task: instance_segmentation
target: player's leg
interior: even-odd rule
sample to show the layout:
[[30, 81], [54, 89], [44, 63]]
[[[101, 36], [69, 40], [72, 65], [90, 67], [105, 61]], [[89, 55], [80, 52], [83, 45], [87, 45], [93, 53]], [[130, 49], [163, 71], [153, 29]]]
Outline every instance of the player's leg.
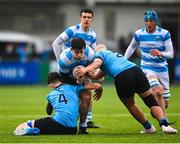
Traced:
[[135, 103], [134, 99], [135, 89], [136, 91], [135, 87], [136, 83], [135, 80], [134, 76], [135, 77], [134, 73], [132, 73], [132, 69], [129, 69], [119, 74], [119, 75], [115, 77], [115, 81], [114, 81], [116, 89], [116, 91], [120, 99], [132, 115], [144, 128], [146, 130], [142, 132], [149, 133], [154, 133], [156, 130], [152, 124], [148, 121], [144, 114], [140, 109]]
[[144, 130], [140, 132], [143, 133], [152, 133], [156, 132], [156, 130], [154, 126], [148, 121], [144, 114], [139, 107], [135, 104], [134, 100], [134, 96], [126, 98], [122, 98], [121, 100], [126, 107], [132, 115], [144, 128]]
[[20, 135], [18, 136], [23, 135], [35, 135], [40, 134], [40, 129], [39, 128], [35, 128], [34, 125], [34, 120], [30, 121], [29, 121], [22, 123], [18, 126], [16, 128], [14, 132], [14, 135]]
[[35, 128], [39, 128], [41, 134], [76, 134], [77, 132], [77, 127], [68, 127], [63, 125], [56, 121], [51, 117], [47, 117], [39, 119], [38, 119], [34, 121], [34, 126]]
[[164, 72], [162, 73], [158, 73], [158, 77], [160, 82], [163, 89], [163, 97], [165, 105], [165, 108], [168, 108], [170, 96], [169, 83], [169, 76], [168, 72]]
[[99, 126], [95, 125], [93, 121], [92, 122], [93, 117], [92, 113], [93, 103], [92, 93], [90, 91], [91, 97], [91, 101], [90, 102], [89, 109], [86, 120], [87, 124], [87, 128], [99, 128]]
[[149, 83], [152, 89], [156, 99], [158, 103], [161, 107], [165, 116], [166, 116], [165, 105], [165, 103], [163, 97], [163, 88], [160, 83], [159, 80], [158, 75], [156, 74], [159, 74], [149, 70], [144, 70], [144, 74], [145, 73], [147, 78], [148, 78]]
[[136, 74], [136, 91], [140, 96], [146, 105], [147, 106], [150, 108], [152, 116], [158, 120], [159, 121], [159, 125], [160, 125], [163, 131], [163, 132], [168, 133], [177, 133], [177, 130], [172, 128], [173, 127], [170, 127], [168, 122], [164, 115], [164, 114], [161, 107], [159, 105], [155, 98], [153, 93], [152, 90], [151, 88], [150, 90], [150, 86], [148, 81], [146, 77], [143, 72], [139, 69], [139, 70], [137, 69], [134, 74], [135, 76]]
[[82, 92], [81, 91], [80, 98], [80, 106], [79, 110], [80, 116], [79, 133], [81, 134], [85, 134], [89, 133], [87, 131], [87, 125], [86, 120], [87, 114], [89, 110], [89, 107], [91, 99], [91, 94], [89, 90], [87, 90]]

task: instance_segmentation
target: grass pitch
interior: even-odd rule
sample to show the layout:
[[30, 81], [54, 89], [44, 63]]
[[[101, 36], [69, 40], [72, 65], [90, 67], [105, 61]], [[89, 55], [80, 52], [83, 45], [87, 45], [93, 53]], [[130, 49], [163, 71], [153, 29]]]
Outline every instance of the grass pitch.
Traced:
[[[93, 103], [93, 119], [100, 128], [98, 129], [89, 129], [89, 135], [49, 135], [27, 136], [14, 136], [13, 133], [14, 130], [17, 125], [30, 119], [36, 119], [47, 116], [45, 111], [46, 103], [46, 94], [51, 90], [44, 86], [0, 86], [0, 143], [180, 143], [180, 136], [179, 132], [175, 135], [167, 135], [162, 133], [156, 120], [152, 118], [149, 113], [149, 109], [145, 106], [138, 96], [136, 96], [136, 101], [143, 110], [150, 121], [154, 124], [157, 129], [157, 133], [148, 135], [139, 133], [143, 128], [129, 113], [120, 101], [116, 95], [114, 87], [111, 85], [104, 85], [104, 90], [102, 98], [98, 101]], [[180, 106], [179, 101], [180, 97], [180, 86], [176, 85], [171, 86], [171, 91], [172, 95], [169, 107], [167, 111], [168, 115], [170, 121], [176, 121], [178, 122], [172, 126], [179, 130], [180, 130]]]

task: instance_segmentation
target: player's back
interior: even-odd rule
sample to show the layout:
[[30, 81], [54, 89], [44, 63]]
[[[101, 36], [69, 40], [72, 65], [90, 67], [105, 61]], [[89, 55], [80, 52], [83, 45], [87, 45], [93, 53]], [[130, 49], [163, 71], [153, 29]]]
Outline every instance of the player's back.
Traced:
[[79, 85], [73, 85], [65, 84], [61, 84], [60, 86], [56, 88], [51, 92], [48, 94], [47, 99], [52, 105], [55, 112], [53, 116], [52, 116], [54, 120], [66, 126], [71, 127], [76, 127], [77, 125], [78, 116], [79, 106], [79, 93], [82, 88], [83, 90], [83, 87]]
[[123, 71], [128, 69], [134, 66], [135, 66], [135, 64], [131, 62], [124, 58], [121, 54], [114, 52], [113, 52], [109, 50], [99, 50], [95, 55], [95, 57], [100, 58], [103, 60], [102, 69], [110, 76], [114, 78], [115, 77], [121, 72], [123, 72]]

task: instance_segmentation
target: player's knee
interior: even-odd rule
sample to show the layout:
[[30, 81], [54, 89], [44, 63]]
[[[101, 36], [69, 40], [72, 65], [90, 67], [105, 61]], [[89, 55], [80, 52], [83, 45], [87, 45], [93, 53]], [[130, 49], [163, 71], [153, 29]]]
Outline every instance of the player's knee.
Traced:
[[154, 94], [157, 96], [162, 96], [163, 94], [163, 89], [160, 87], [153, 89]]
[[150, 108], [153, 106], [159, 106], [159, 105], [156, 100], [153, 94], [150, 94], [150, 95], [143, 98], [142, 98], [144, 102], [146, 105], [147, 106]]
[[85, 91], [80, 94], [80, 98], [81, 102], [90, 102], [91, 100], [91, 93], [87, 92], [89, 91]]

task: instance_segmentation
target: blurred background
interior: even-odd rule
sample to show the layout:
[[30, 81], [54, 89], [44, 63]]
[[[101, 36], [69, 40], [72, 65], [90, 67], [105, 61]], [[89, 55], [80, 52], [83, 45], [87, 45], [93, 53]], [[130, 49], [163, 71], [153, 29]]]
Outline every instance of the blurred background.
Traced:
[[[80, 10], [84, 8], [91, 8], [94, 12], [94, 20], [92, 26], [97, 35], [97, 43], [105, 43], [112, 50], [124, 54], [125, 51], [131, 40], [133, 33], [134, 32], [144, 26], [144, 12], [149, 9], [153, 9], [157, 11], [159, 18], [159, 25], [164, 28], [169, 30], [171, 34], [174, 47], [175, 55], [174, 59], [168, 61], [169, 65], [170, 77], [171, 83], [180, 81], [180, 0], [0, 0], [0, 84], [42, 84], [46, 82], [46, 78], [48, 73], [57, 69], [57, 65], [52, 50], [51, 44], [56, 37], [68, 27], [79, 23]], [[140, 60], [132, 57], [133, 61], [138, 64]], [[139, 56], [138, 51], [137, 54]]]

